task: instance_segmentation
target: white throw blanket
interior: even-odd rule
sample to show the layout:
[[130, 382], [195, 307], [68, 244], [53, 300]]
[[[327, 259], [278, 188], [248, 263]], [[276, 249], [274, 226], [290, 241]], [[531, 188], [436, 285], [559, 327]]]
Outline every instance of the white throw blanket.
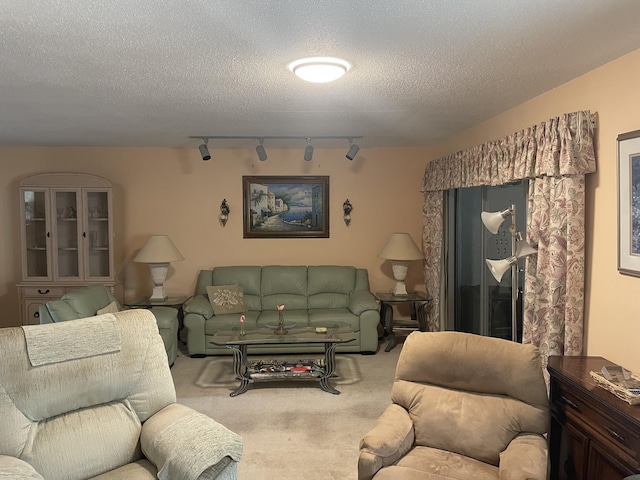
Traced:
[[[113, 314], [105, 314], [88, 319], [84, 322], [71, 321], [48, 324], [22, 326], [25, 336], [27, 352], [32, 366], [39, 366], [120, 351], [121, 347], [121, 337]], [[82, 342], [78, 342], [78, 338], [82, 338]]]

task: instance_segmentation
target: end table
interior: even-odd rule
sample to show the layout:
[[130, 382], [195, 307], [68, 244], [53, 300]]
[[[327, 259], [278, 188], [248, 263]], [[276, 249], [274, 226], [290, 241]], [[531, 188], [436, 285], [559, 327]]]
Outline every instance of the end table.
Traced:
[[156, 306], [171, 307], [176, 309], [178, 313], [178, 319], [179, 323], [178, 332], [178, 341], [180, 341], [180, 333], [184, 326], [184, 319], [183, 306], [190, 297], [191, 296], [177, 296], [173, 297], [169, 297], [164, 300], [151, 300], [148, 296], [131, 302], [124, 302], [124, 305], [130, 308], [142, 308], [151, 309]]
[[417, 322], [417, 327], [400, 327], [404, 330], [414, 330], [427, 331], [426, 309], [430, 306], [432, 299], [427, 294], [419, 292], [415, 292], [404, 295], [395, 295], [388, 293], [377, 292], [374, 295], [381, 304], [380, 321], [384, 328], [385, 332], [389, 337], [385, 351], [388, 352], [396, 346], [396, 342], [393, 323], [393, 304], [409, 303], [412, 321]]

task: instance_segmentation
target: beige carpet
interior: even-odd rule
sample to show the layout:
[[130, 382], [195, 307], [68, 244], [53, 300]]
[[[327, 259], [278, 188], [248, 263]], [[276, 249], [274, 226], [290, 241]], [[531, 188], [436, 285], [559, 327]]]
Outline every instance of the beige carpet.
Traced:
[[[228, 395], [239, 383], [234, 379], [231, 356], [193, 359], [187, 356], [183, 344], [172, 370], [179, 402], [208, 415], [243, 437], [245, 450], [237, 472], [240, 480], [357, 480], [358, 445], [361, 438], [373, 425], [386, 406], [390, 404], [390, 391], [399, 354], [402, 347], [402, 337], [398, 337], [399, 344], [390, 352], [384, 352], [385, 343], [380, 345], [377, 355], [338, 354], [336, 373], [339, 377], [331, 382], [341, 392], [339, 396], [321, 391], [318, 383], [313, 381], [298, 381], [258, 384], [250, 386], [247, 392], [231, 399]], [[297, 354], [278, 358], [300, 359], [306, 356]], [[270, 359], [274, 356], [258, 355], [250, 358]]]

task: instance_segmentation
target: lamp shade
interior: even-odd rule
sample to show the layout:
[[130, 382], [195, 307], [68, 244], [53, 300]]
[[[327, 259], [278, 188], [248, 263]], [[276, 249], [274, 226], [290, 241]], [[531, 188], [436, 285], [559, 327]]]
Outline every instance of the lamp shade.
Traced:
[[424, 258], [422, 253], [408, 233], [393, 233], [378, 255], [378, 257], [391, 260], [418, 260]]
[[150, 237], [144, 246], [139, 252], [134, 259], [135, 262], [144, 263], [164, 263], [184, 260], [183, 256], [172, 241], [167, 235], [155, 235]]
[[515, 236], [516, 240], [516, 257], [521, 258], [537, 253], [537, 250], [526, 241], [523, 236], [521, 232], [516, 232]]
[[486, 262], [490, 270], [496, 281], [500, 282], [503, 275], [518, 261], [517, 257], [513, 256], [508, 258], [500, 260], [491, 260], [487, 259]]
[[500, 212], [481, 212], [481, 218], [483, 223], [488, 230], [493, 234], [497, 234], [498, 231], [505, 218], [510, 217], [514, 213], [512, 209], [507, 209]]

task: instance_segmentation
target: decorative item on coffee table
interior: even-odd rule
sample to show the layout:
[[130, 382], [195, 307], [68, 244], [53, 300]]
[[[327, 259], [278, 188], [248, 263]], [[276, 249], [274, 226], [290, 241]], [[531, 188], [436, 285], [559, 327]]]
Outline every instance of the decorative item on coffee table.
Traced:
[[280, 335], [284, 335], [288, 333], [288, 329], [285, 329], [283, 311], [285, 307], [284, 304], [277, 306], [278, 310], [278, 327], [275, 331], [274, 329], [274, 334]]

